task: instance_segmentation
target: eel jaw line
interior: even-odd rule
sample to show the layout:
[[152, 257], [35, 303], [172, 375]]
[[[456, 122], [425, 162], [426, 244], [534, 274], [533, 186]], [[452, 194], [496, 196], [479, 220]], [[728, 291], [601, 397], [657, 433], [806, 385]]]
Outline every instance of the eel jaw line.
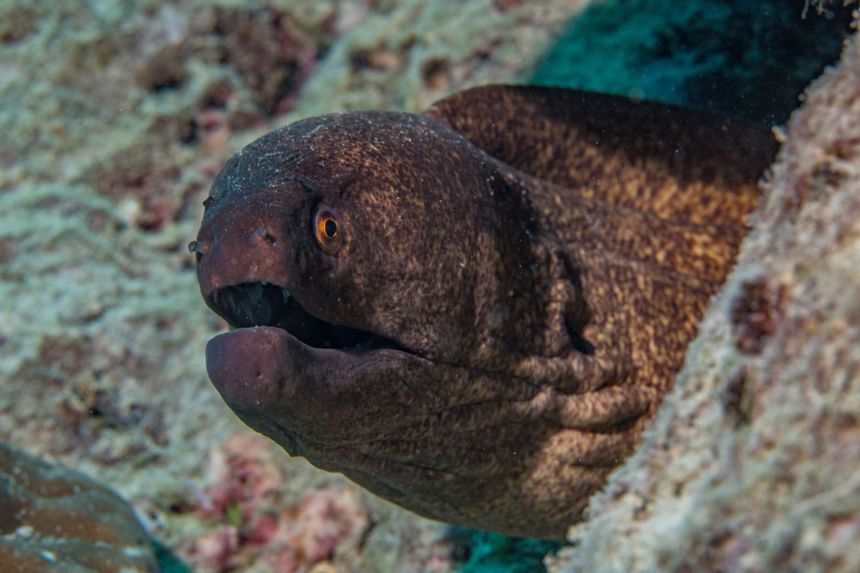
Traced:
[[284, 330], [306, 345], [314, 348], [361, 352], [383, 348], [405, 350], [391, 339], [370, 332], [323, 320], [308, 312], [299, 302], [288, 287], [263, 280], [228, 285], [214, 290], [205, 297], [208, 306], [228, 323], [233, 330], [261, 326], [269, 326]]

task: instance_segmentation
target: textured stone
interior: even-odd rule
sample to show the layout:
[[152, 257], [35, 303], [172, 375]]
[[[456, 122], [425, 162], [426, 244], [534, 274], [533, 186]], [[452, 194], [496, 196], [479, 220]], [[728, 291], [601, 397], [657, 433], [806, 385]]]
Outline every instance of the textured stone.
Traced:
[[636, 455], [615, 474], [603, 494], [590, 505], [591, 520], [570, 533], [576, 544], [554, 567], [562, 572], [705, 571], [811, 571], [850, 572], [860, 570], [856, 541], [860, 533], [860, 296], [860, 47], [855, 37], [847, 46], [840, 64], [810, 87], [802, 107], [792, 116], [785, 145], [767, 185], [767, 194], [753, 220], [754, 228], [742, 247], [737, 268], [705, 317], [699, 337], [688, 352], [687, 365]]
[[[340, 0], [137, 0], [133, 2], [70, 0], [59, 3], [0, 0], [0, 272], [0, 439], [73, 467], [112, 485], [134, 504], [153, 535], [173, 549], [230, 526], [229, 516], [202, 516], [196, 509], [210, 455], [242, 428], [207, 381], [202, 357], [205, 341], [225, 325], [208, 314], [200, 299], [187, 246], [202, 218], [201, 202], [222, 161], [245, 142], [306, 110], [339, 111], [351, 103], [373, 108], [405, 105], [418, 90], [426, 103], [443, 94], [427, 91], [417, 71], [466, 26], [457, 52], [472, 72], [452, 75], [447, 89], [458, 89], [468, 82], [519, 78], [584, 0], [532, 2], [497, 10], [492, 0], [447, 0], [440, 2]], [[417, 518], [359, 492], [371, 512], [373, 526], [359, 545], [334, 547], [332, 563], [350, 563], [356, 571], [447, 571], [452, 543], [444, 539], [444, 525]], [[282, 515], [314, 488], [340, 490], [346, 482], [279, 453], [272, 458], [285, 478], [257, 512]], [[408, 66], [392, 66], [392, 55], [373, 56], [374, 68], [351, 67], [353, 50], [389, 42], [391, 29], [416, 34], [418, 42], [394, 51]], [[256, 552], [236, 557], [246, 571]], [[256, 560], [254, 572], [272, 571], [264, 560]], [[421, 28], [430, 24], [445, 32], [439, 37]]]
[[0, 442], [0, 570], [7, 573], [157, 573], [158, 567], [149, 540], [130, 506], [110, 489], [74, 471], [39, 460]]

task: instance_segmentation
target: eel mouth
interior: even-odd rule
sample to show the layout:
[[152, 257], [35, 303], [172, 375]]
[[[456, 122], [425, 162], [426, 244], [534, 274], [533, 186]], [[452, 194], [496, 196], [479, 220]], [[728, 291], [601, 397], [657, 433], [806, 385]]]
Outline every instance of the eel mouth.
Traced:
[[305, 310], [287, 287], [261, 280], [226, 286], [215, 290], [206, 297], [208, 305], [234, 329], [267, 326], [284, 330], [304, 344], [314, 348], [361, 352], [385, 348], [405, 350], [391, 339], [366, 331], [322, 320]]

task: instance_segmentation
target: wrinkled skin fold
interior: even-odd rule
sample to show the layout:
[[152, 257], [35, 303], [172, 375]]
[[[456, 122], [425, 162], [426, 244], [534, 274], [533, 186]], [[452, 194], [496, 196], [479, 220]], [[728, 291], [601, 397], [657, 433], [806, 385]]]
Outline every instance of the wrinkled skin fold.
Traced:
[[704, 307], [729, 270], [758, 195], [757, 182], [776, 152], [768, 132], [701, 113], [584, 92], [492, 86], [455, 94], [422, 114], [371, 112], [331, 115], [301, 121], [267, 135], [238, 152], [215, 179], [194, 251], [203, 300], [233, 328], [211, 340], [206, 352], [209, 377], [230, 407], [250, 426], [323, 469], [340, 472], [380, 496], [431, 518], [522, 536], [559, 538], [580, 518], [590, 496], [634, 447], [679, 368]]

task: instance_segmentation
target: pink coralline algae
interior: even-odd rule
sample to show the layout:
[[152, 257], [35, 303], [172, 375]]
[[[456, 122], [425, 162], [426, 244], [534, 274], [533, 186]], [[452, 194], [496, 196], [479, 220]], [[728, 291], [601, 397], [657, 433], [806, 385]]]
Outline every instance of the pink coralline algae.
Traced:
[[277, 573], [302, 573], [327, 562], [337, 562], [340, 548], [356, 548], [368, 530], [370, 523], [359, 493], [349, 485], [332, 489], [320, 488], [308, 491], [298, 500], [288, 499], [282, 488], [288, 478], [272, 460], [268, 441], [256, 435], [240, 433], [234, 435], [213, 453], [208, 470], [209, 483], [198, 496], [197, 505], [200, 516], [218, 524], [180, 549], [186, 559], [201, 571], [218, 572], [226, 571], [252, 563], [265, 563]]

